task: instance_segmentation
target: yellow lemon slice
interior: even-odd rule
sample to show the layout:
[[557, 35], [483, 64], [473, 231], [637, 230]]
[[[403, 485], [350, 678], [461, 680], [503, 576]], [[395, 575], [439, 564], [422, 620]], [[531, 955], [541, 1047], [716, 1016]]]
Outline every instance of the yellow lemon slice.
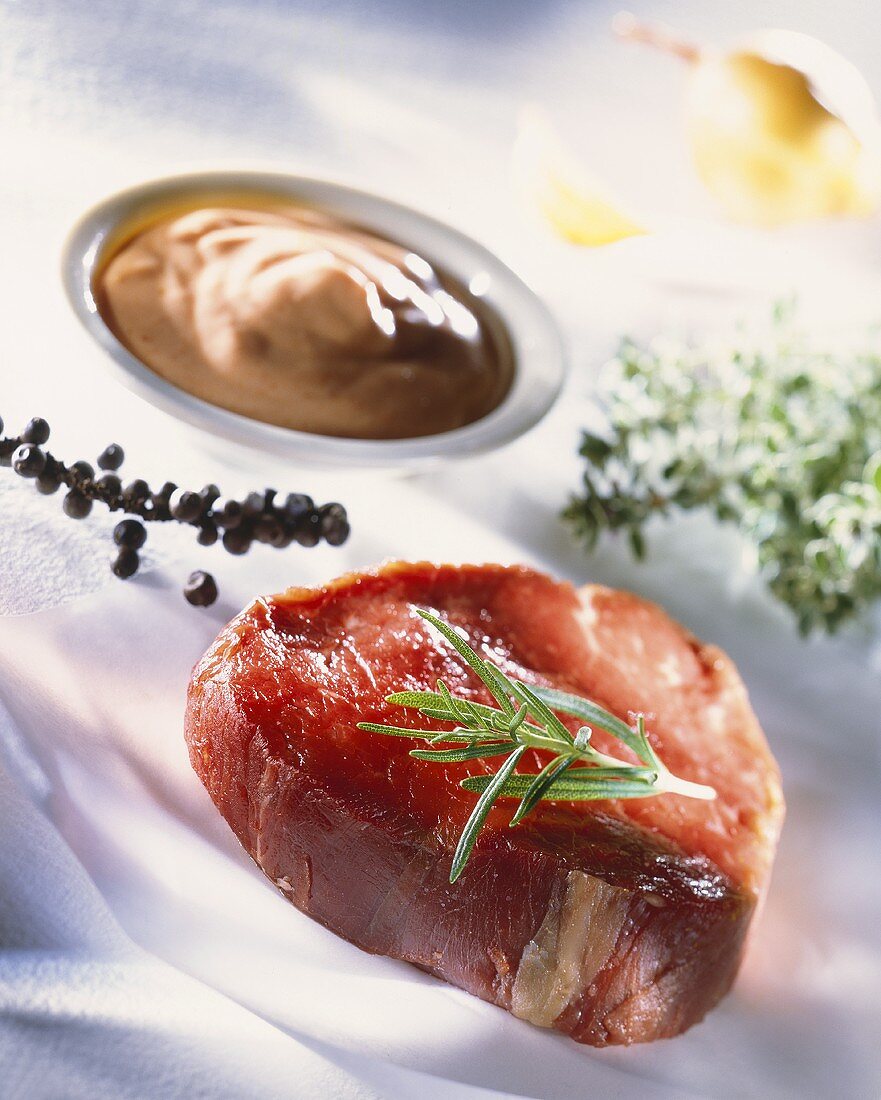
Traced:
[[628, 238], [645, 234], [649, 231], [609, 196], [607, 189], [570, 156], [549, 124], [537, 110], [530, 109], [523, 113], [514, 152], [515, 179], [519, 191], [533, 207], [537, 209], [556, 234], [568, 242], [587, 247], [603, 246]]

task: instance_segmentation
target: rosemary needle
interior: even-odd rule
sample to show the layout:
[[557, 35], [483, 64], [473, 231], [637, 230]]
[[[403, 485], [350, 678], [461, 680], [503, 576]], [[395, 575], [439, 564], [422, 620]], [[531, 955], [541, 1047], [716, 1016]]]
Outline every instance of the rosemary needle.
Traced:
[[[713, 788], [676, 777], [660, 762], [647, 737], [644, 716], [637, 714], [633, 728], [592, 701], [554, 689], [532, 686], [507, 676], [502, 670], [482, 659], [452, 627], [424, 609], [417, 609], [420, 616], [442, 635], [485, 686], [497, 705], [491, 706], [454, 695], [440, 679], [436, 691], [400, 692], [387, 696], [387, 703], [419, 711], [423, 717], [453, 723], [451, 730], [420, 729], [373, 723], [358, 723], [358, 728], [368, 732], [426, 741], [430, 747], [413, 749], [409, 755], [422, 761], [447, 764], [506, 757], [497, 771], [462, 779], [461, 787], [480, 796], [460, 836], [452, 862], [450, 881], [455, 882], [466, 865], [491, 808], [499, 797], [520, 799], [509, 826], [517, 826], [542, 800], [584, 801], [649, 797], [669, 793], [707, 800], [716, 797]], [[600, 752], [591, 745], [592, 728], [601, 728], [627, 746], [639, 759], [638, 765]], [[539, 773], [525, 773], [515, 770], [523, 755], [532, 748], [554, 754]], [[555, 711], [569, 715], [584, 722], [574, 737]]]

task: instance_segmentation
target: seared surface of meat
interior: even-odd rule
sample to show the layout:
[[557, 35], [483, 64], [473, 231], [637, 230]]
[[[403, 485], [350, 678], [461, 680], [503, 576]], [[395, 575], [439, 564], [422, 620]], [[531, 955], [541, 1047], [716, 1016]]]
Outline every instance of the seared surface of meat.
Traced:
[[[673, 1036], [702, 1018], [734, 981], [751, 917], [766, 886], [784, 810], [777, 769], [732, 663], [720, 650], [698, 643], [656, 606], [627, 593], [591, 586], [579, 591], [524, 567], [391, 564], [374, 573], [349, 575], [322, 589], [297, 589], [255, 602], [227, 626], [193, 672], [185, 728], [193, 766], [249, 855], [297, 907], [367, 951], [407, 960], [538, 1025], [556, 1028], [594, 1046]], [[676, 796], [576, 804], [542, 802], [516, 829], [507, 828], [516, 801], [497, 802], [459, 881], [448, 882], [453, 848], [477, 797], [461, 789], [460, 779], [498, 766], [498, 761], [441, 766], [409, 757], [413, 742], [359, 731], [358, 721], [425, 726], [426, 719], [384, 703], [390, 691], [432, 689], [441, 676], [454, 691], [488, 702], [482, 686], [413, 608], [425, 607], [463, 630], [476, 650], [514, 676], [588, 696], [627, 721], [632, 711], [646, 711], [651, 741], [674, 774], [716, 787], [718, 798], [709, 804]], [[602, 751], [628, 752], [598, 730], [593, 741]], [[538, 770], [545, 758], [523, 758], [521, 770]]]

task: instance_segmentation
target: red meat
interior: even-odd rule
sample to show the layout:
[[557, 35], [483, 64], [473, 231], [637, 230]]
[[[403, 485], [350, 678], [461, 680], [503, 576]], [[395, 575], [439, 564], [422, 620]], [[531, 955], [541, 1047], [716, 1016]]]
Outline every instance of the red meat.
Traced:
[[[395, 563], [368, 574], [349, 575], [322, 589], [297, 589], [256, 601], [226, 627], [192, 673], [185, 729], [192, 764], [249, 855], [297, 907], [366, 951], [404, 959], [527, 1020], [593, 1045], [630, 1043], [678, 1034], [701, 1018], [731, 986], [751, 918], [765, 889], [783, 814], [778, 772], [733, 664], [719, 649], [699, 643], [656, 606], [627, 593], [590, 585], [580, 591], [526, 568]], [[458, 785], [463, 776], [497, 768], [499, 760], [440, 766], [407, 755], [417, 742], [359, 731], [358, 721], [425, 725], [427, 719], [384, 703], [391, 691], [432, 689], [440, 676], [455, 691], [489, 702], [482, 686], [413, 608], [427, 608], [464, 631], [473, 647], [513, 676], [588, 696], [627, 721], [633, 710], [647, 713], [650, 740], [673, 773], [715, 787], [719, 797], [709, 804], [675, 795], [575, 804], [543, 802], [513, 830], [507, 827], [516, 802], [502, 799], [493, 809], [461, 878], [449, 884], [452, 852], [476, 798]], [[622, 756], [627, 750], [597, 730], [593, 744]], [[545, 759], [523, 759], [519, 770], [537, 770]]]

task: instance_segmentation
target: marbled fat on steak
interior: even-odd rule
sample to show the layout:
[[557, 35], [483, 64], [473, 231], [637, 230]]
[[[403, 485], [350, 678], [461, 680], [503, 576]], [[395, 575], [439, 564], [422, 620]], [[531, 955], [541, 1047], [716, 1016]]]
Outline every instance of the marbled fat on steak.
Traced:
[[[349, 575], [321, 589], [297, 589], [256, 601], [225, 628], [193, 672], [185, 726], [192, 764], [249, 855], [297, 907], [364, 950], [406, 960], [537, 1025], [554, 1028], [591, 1045], [623, 1044], [676, 1035], [698, 1021], [728, 990], [737, 972], [749, 923], [766, 887], [783, 814], [779, 774], [733, 664], [720, 650], [697, 641], [658, 607], [630, 594], [592, 585], [577, 591], [528, 568], [395, 563], [372, 573]], [[588, 696], [627, 721], [634, 711], [646, 711], [651, 742], [674, 774], [716, 787], [718, 798], [710, 803], [673, 796], [574, 804], [543, 801], [517, 828], [506, 827], [517, 801], [501, 799], [493, 810], [461, 877], [450, 885], [451, 856], [477, 796], [460, 789], [463, 776], [497, 769], [499, 760], [441, 765], [411, 759], [412, 741], [359, 731], [358, 721], [424, 726], [427, 719], [384, 703], [391, 691], [434, 689], [438, 677], [475, 700], [491, 701], [465, 665], [414, 611], [425, 607], [464, 631], [474, 649], [515, 677]], [[598, 730], [593, 741], [602, 751], [629, 751]], [[536, 771], [547, 759], [536, 753], [521, 760], [520, 771]]]

